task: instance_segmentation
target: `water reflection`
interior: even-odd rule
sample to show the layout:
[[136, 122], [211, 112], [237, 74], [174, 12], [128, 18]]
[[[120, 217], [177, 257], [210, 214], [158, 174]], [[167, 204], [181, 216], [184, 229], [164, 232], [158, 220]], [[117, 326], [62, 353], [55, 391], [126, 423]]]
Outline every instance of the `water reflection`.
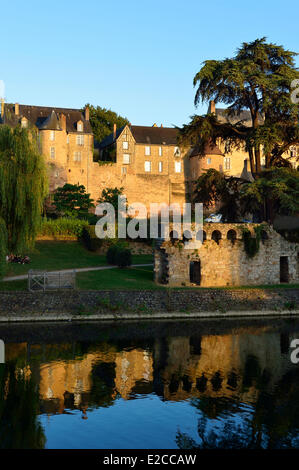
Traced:
[[[292, 339], [299, 337], [299, 322], [295, 321], [274, 322], [264, 324], [242, 323], [242, 327], [227, 324], [224, 331], [220, 322], [214, 322], [213, 327], [207, 328], [204, 322], [180, 323], [129, 325], [113, 325], [97, 326], [90, 341], [87, 334], [82, 341], [77, 334], [68, 334], [68, 341], [53, 342], [54, 331], [43, 332], [43, 341], [37, 341], [32, 335], [20, 334], [20, 341], [10, 342], [10, 331], [6, 329], [6, 363], [0, 370], [0, 440], [2, 448], [38, 448], [55, 446], [76, 447], [91, 446], [109, 448], [126, 446], [116, 428], [112, 439], [107, 430], [114, 405], [122, 406], [117, 413], [128, 420], [128, 447], [156, 447], [158, 437], [161, 447], [237, 448], [241, 447], [258, 448], [298, 447], [299, 409], [298, 401], [299, 383], [299, 369], [289, 361], [289, 345]], [[76, 431], [86, 434], [85, 422], [92, 417], [93, 426], [101, 440], [96, 440], [90, 427], [87, 444], [82, 443], [82, 434], [70, 436], [65, 442], [65, 428], [70, 430], [71, 416], [79, 414], [82, 425], [76, 420]], [[146, 444], [138, 440], [138, 428], [144, 419], [154, 432], [158, 420], [168, 436], [145, 436]], [[142, 410], [133, 416], [131, 407], [125, 404], [133, 400], [135, 410]], [[190, 411], [199, 425], [190, 428]], [[105, 419], [94, 413], [107, 408]], [[64, 415], [63, 427], [53, 418]], [[172, 417], [163, 404], [172, 403]], [[51, 434], [51, 421], [55, 426], [55, 441]], [[160, 402], [159, 411], [155, 408], [157, 397]]]

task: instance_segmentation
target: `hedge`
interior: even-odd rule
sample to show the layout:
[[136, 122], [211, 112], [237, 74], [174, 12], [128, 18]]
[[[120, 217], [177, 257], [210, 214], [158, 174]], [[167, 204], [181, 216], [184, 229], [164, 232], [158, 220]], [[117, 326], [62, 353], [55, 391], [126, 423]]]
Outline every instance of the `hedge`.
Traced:
[[44, 219], [41, 229], [40, 234], [42, 236], [72, 236], [81, 237], [84, 228], [89, 226], [87, 220], [82, 220], [74, 218], [61, 217], [57, 219]]

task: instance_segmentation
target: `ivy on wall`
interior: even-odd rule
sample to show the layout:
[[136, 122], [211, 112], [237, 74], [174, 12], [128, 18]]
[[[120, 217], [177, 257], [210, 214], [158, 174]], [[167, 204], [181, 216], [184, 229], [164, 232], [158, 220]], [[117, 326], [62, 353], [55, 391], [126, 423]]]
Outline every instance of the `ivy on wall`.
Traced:
[[260, 245], [262, 231], [264, 230], [264, 226], [263, 225], [259, 225], [254, 227], [255, 235], [255, 237], [252, 237], [250, 230], [247, 228], [243, 228], [242, 237], [244, 245], [244, 248], [246, 253], [249, 258], [252, 258], [258, 253]]

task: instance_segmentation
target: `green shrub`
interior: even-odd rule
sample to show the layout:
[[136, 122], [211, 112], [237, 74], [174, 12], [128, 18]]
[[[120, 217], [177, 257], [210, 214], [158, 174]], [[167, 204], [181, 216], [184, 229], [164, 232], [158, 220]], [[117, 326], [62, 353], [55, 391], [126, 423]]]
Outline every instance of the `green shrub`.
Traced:
[[106, 254], [106, 258], [109, 265], [110, 264], [117, 265], [121, 267], [130, 266], [131, 264], [131, 251], [130, 251], [128, 243], [124, 241], [118, 241], [113, 243], [112, 243], [108, 249]]
[[51, 220], [44, 219], [41, 229], [40, 235], [45, 236], [49, 235], [50, 236], [75, 236], [79, 238], [82, 234], [83, 228], [88, 226], [88, 222], [85, 220], [81, 220], [74, 218], [61, 217], [57, 219], [49, 219]]
[[121, 248], [117, 250], [116, 255], [116, 263], [119, 267], [123, 268], [124, 267], [131, 266], [132, 262], [132, 255], [130, 249], [126, 248], [123, 249]]
[[97, 238], [95, 234], [95, 227], [90, 225], [89, 226], [85, 226], [82, 231], [82, 236], [81, 234], [80, 240], [86, 248], [90, 251], [95, 251], [101, 247], [102, 245], [102, 239]]
[[118, 249], [117, 244], [112, 244], [108, 249], [106, 255], [107, 263], [112, 265], [116, 264], [116, 257]]

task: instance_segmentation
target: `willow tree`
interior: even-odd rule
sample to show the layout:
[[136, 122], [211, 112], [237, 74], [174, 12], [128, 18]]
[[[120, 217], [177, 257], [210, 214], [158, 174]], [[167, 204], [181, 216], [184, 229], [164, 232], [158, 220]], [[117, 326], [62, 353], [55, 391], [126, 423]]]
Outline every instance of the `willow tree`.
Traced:
[[[207, 141], [216, 143], [219, 138], [223, 141], [229, 141], [230, 148], [244, 146], [249, 155], [252, 175], [257, 175], [261, 170], [261, 149], [263, 149], [267, 167], [284, 164], [282, 155], [292, 145], [299, 144], [298, 117], [298, 105], [291, 101], [292, 83], [299, 78], [299, 73], [295, 65], [295, 53], [286, 49], [282, 46], [266, 42], [266, 38], [262, 38], [249, 43], [243, 43], [234, 56], [223, 60], [206, 60], [199, 72], [195, 75], [193, 83], [196, 88], [195, 105], [212, 100], [216, 103], [222, 103], [227, 106], [227, 123], [219, 122], [217, 116], [209, 114], [205, 116], [192, 116], [190, 124], [184, 125], [181, 130], [182, 140], [188, 142], [201, 143], [203, 149]], [[238, 117], [242, 111], [248, 111], [251, 119], [249, 125], [245, 124], [241, 119], [237, 122]]]
[[[25, 129], [17, 128], [13, 129], [7, 126], [0, 126], [0, 241], [2, 253], [5, 236], [7, 241], [6, 251], [21, 254], [27, 249], [32, 246], [40, 227], [44, 199], [48, 192], [47, 175], [46, 166], [43, 158], [39, 151], [37, 136], [34, 132]], [[3, 231], [5, 226], [6, 235]]]

